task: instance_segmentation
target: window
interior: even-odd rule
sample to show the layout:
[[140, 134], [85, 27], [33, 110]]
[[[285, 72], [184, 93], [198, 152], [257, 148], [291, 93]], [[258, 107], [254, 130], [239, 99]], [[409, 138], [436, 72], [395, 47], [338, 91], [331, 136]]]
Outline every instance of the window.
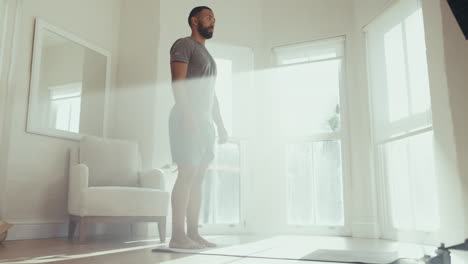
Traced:
[[287, 145], [286, 153], [288, 178], [287, 179], [288, 206], [287, 217], [288, 215], [287, 223], [292, 225], [307, 226], [305, 225], [339, 226], [344, 224], [342, 184], [341, 148], [340, 141], [334, 140], [327, 140], [325, 141], [311, 141]]
[[439, 226], [436, 180], [434, 172], [433, 140], [430, 95], [422, 11], [419, 0], [398, 1], [368, 26], [366, 31], [368, 54], [369, 80], [371, 95], [373, 130], [373, 139], [377, 155], [378, 173], [385, 191], [382, 198], [389, 209], [385, 212], [387, 216], [385, 221], [391, 224], [385, 228], [389, 230], [421, 231], [428, 232], [437, 230]]
[[383, 157], [382, 163], [385, 167], [383, 172], [386, 177], [390, 199], [391, 211], [393, 227], [402, 230], [434, 231], [438, 228], [437, 211], [437, 191], [434, 179], [433, 154], [433, 135], [431, 130], [430, 132], [419, 133], [413, 136], [404, 137], [398, 140], [394, 140], [379, 146], [379, 151]]
[[287, 199], [286, 203], [287, 213], [286, 224], [294, 226], [345, 226], [344, 207], [344, 197], [342, 155], [343, 150], [342, 145], [343, 138], [340, 94], [343, 88], [344, 37], [334, 38], [293, 45], [278, 47], [273, 50], [276, 61], [275, 77], [274, 84], [277, 101], [275, 105], [275, 114], [279, 117], [278, 128], [283, 139], [285, 152], [286, 186]]
[[208, 170], [204, 183], [203, 190], [204, 196], [203, 196], [201, 224], [217, 224], [238, 225], [240, 222], [240, 177], [241, 168], [240, 157], [240, 143], [228, 143], [223, 145], [218, 145], [216, 151], [215, 159], [212, 166]]
[[68, 131], [72, 132], [79, 133], [80, 118], [81, 104], [81, 83], [73, 83], [71, 84], [49, 87], [49, 91], [50, 109], [49, 113], [51, 122], [50, 126], [54, 128], [59, 130]]
[[225, 127], [230, 137], [228, 143], [223, 145], [216, 144], [216, 148], [215, 159], [208, 170], [206, 177], [203, 184], [204, 192], [201, 211], [200, 222], [207, 227], [220, 226], [221, 228], [228, 227], [242, 227], [242, 188], [241, 183], [244, 167], [242, 160], [244, 156], [245, 140], [240, 138], [240, 127], [239, 120], [242, 120], [241, 111], [245, 102], [239, 99], [242, 89], [249, 90], [239, 73], [249, 72], [253, 72], [253, 54], [251, 49], [243, 47], [239, 47], [214, 43], [210, 42], [207, 47], [215, 60], [217, 65], [216, 92], [219, 102], [220, 110]]
[[229, 135], [233, 135], [233, 72], [233, 66], [232, 68], [233, 61], [229, 59], [215, 58], [217, 66], [216, 91], [217, 96], [220, 103], [220, 109], [223, 120], [225, 127], [229, 134]]
[[[238, 142], [231, 142], [225, 145], [216, 145], [215, 159], [208, 170], [204, 183], [203, 190], [204, 195], [202, 204], [201, 215], [201, 224], [217, 224], [238, 225], [240, 222], [240, 150]], [[230, 59], [218, 58], [214, 57], [217, 65], [216, 91], [220, 106], [220, 110], [225, 127], [230, 135], [232, 135], [232, 130], [233, 116], [232, 118], [233, 104], [232, 77], [233, 73], [232, 68], [233, 61]]]

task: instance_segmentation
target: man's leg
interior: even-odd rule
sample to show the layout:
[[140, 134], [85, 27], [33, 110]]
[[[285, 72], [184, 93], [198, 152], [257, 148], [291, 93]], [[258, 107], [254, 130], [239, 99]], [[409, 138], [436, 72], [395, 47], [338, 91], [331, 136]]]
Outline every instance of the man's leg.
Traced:
[[205, 176], [210, 163], [211, 162], [203, 162], [199, 167], [193, 180], [190, 195], [190, 199], [188, 204], [187, 215], [187, 235], [190, 239], [199, 243], [206, 247], [216, 247], [216, 244], [210, 242], [201, 237], [198, 231], [199, 219], [201, 206], [202, 196], [202, 190], [203, 180]]
[[201, 248], [200, 244], [191, 240], [186, 236], [185, 229], [185, 220], [189, 197], [192, 184], [197, 171], [197, 166], [185, 164], [178, 164], [178, 175], [171, 195], [172, 215], [172, 236], [168, 247], [190, 249]]

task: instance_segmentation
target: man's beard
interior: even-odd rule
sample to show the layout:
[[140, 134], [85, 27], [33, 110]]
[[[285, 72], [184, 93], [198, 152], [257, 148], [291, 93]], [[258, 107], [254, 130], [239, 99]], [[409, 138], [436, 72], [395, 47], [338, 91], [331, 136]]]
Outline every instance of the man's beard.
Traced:
[[211, 27], [203, 27], [203, 25], [199, 24], [198, 27], [198, 32], [206, 39], [211, 39], [213, 35], [213, 31], [210, 32]]

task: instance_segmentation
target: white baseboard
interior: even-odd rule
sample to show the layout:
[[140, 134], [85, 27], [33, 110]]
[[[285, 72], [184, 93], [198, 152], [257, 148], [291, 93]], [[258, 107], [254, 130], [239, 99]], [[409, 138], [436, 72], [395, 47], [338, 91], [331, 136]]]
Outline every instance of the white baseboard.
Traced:
[[380, 238], [380, 229], [378, 224], [376, 223], [356, 223], [352, 225], [352, 237], [359, 238], [373, 238], [375, 239]]
[[[8, 235], [7, 240], [17, 240], [40, 239], [51, 238], [68, 237], [68, 223], [41, 222], [37, 223], [19, 222], [9, 221], [14, 226], [8, 230]], [[88, 235], [131, 235], [132, 231], [132, 227], [131, 224], [125, 223], [95, 223], [88, 226]], [[134, 235], [145, 236], [149, 234], [157, 234], [157, 226], [150, 230], [146, 228], [146, 224], [135, 224]], [[76, 237], [80, 228], [77, 225], [75, 232]]]
[[51, 238], [62, 237], [66, 237], [68, 232], [68, 224], [64, 223], [40, 223], [36, 224], [32, 223], [12, 223], [13, 227], [8, 230], [8, 235], [7, 240], [15, 240], [38, 239]]
[[[66, 237], [68, 232], [68, 223], [13, 223], [13, 227], [8, 232], [7, 240], [43, 239], [47, 238]], [[374, 223], [357, 223], [352, 225], [352, 236], [358, 238], [380, 238], [379, 226]], [[134, 231], [136, 235], [142, 236], [157, 237], [159, 236], [156, 224], [139, 224]], [[106, 228], [97, 228], [94, 231], [92, 227], [89, 233], [95, 233], [99, 234], [106, 233], [116, 233], [115, 226], [113, 231]], [[170, 236], [170, 228], [168, 228], [167, 236]], [[119, 233], [125, 230], [120, 229]], [[130, 228], [124, 231], [128, 232]]]

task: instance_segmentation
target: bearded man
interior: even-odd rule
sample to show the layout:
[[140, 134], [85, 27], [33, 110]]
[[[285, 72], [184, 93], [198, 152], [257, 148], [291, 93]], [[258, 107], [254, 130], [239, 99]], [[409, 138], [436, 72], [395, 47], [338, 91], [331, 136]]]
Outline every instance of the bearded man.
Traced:
[[[219, 106], [215, 90], [215, 82], [217, 70], [215, 61], [206, 48], [205, 41], [212, 38], [216, 19], [213, 12], [209, 7], [202, 6], [193, 8], [189, 15], [188, 22], [192, 32], [191, 36], [178, 39], [170, 49], [170, 60], [172, 80], [172, 86], [175, 102], [169, 118], [169, 127], [172, 159], [178, 166], [178, 176], [172, 192], [171, 200], [172, 210], [172, 235], [169, 247], [173, 248], [196, 249], [207, 247], [217, 246], [201, 237], [198, 231], [198, 226], [202, 196], [202, 182], [208, 168], [214, 157], [214, 146], [216, 134], [214, 124], [218, 133], [218, 143], [222, 144], [227, 142], [228, 138], [220, 113]], [[187, 232], [185, 232], [185, 219], [187, 219]]]

